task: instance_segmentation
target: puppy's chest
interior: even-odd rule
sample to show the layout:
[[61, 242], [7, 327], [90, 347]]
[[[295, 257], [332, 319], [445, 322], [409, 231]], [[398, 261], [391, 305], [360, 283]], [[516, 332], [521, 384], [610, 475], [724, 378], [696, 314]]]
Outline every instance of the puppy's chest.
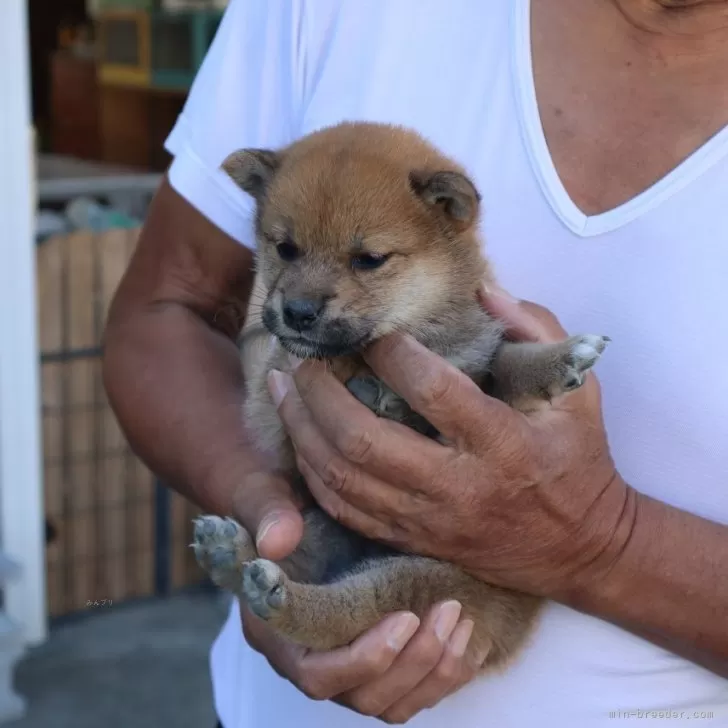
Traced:
[[423, 342], [427, 347], [482, 386], [490, 370], [491, 363], [503, 337], [503, 330], [501, 325], [478, 309], [470, 316]]

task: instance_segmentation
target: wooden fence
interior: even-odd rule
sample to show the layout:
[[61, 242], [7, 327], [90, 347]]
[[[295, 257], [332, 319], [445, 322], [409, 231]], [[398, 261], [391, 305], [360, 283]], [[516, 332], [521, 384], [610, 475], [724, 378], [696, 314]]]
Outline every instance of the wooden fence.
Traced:
[[204, 579], [188, 548], [191, 538], [190, 521], [198, 511], [178, 495], [159, 485], [150, 471], [133, 455], [106, 400], [101, 373], [101, 337], [108, 308], [137, 240], [138, 230], [113, 230], [105, 233], [81, 232], [50, 238], [38, 246], [39, 335], [41, 348], [45, 502], [47, 523], [53, 535], [47, 547], [47, 579], [49, 616], [56, 617], [140, 597], [151, 596], [200, 582]]

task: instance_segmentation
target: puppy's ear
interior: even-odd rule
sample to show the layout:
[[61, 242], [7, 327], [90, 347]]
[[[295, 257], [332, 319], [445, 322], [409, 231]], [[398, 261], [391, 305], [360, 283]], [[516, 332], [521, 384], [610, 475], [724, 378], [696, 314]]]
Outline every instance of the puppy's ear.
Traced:
[[481, 197], [472, 181], [461, 173], [450, 171], [431, 172], [413, 171], [410, 175], [410, 184], [414, 192], [428, 205], [434, 208], [440, 208], [452, 225], [459, 231], [463, 231], [469, 228], [477, 217]]
[[263, 197], [275, 173], [280, 165], [280, 155], [274, 151], [263, 149], [243, 149], [230, 154], [222, 163], [221, 168], [232, 178], [234, 182], [258, 201]]

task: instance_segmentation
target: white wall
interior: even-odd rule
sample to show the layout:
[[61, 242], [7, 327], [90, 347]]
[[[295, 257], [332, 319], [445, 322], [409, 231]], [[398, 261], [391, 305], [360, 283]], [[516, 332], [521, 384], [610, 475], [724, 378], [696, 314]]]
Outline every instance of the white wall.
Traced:
[[23, 626], [27, 641], [32, 644], [44, 640], [46, 633], [44, 538], [39, 389], [39, 368], [36, 332], [35, 249], [33, 237], [35, 167], [32, 162], [32, 141], [26, 4], [24, 0], [0, 0], [0, 548], [22, 565], [23, 575], [5, 589], [5, 604], [8, 614]]

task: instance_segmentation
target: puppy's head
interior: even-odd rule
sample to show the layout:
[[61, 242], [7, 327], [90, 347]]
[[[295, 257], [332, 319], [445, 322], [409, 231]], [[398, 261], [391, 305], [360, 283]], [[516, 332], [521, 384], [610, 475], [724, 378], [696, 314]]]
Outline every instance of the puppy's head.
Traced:
[[422, 340], [433, 327], [447, 326], [459, 308], [470, 303], [484, 269], [477, 230], [480, 196], [463, 171], [412, 131], [385, 125], [350, 122], [316, 132], [279, 151], [248, 149], [231, 154], [221, 165], [234, 181], [256, 199], [257, 264], [269, 293], [262, 310], [262, 321], [288, 351], [301, 358], [328, 358], [352, 354], [376, 339], [395, 330], [409, 333]]

